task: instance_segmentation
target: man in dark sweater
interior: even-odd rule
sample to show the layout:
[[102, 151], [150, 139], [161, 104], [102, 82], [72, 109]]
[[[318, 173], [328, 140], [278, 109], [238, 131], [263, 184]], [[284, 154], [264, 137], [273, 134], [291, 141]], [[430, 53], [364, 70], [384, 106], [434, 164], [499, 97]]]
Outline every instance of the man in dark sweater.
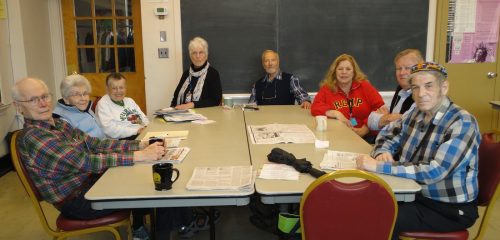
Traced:
[[258, 105], [293, 105], [296, 101], [300, 104], [302, 108], [310, 109], [311, 104], [311, 100], [308, 94], [301, 86], [298, 78], [292, 74], [281, 72], [279, 65], [279, 57], [278, 53], [272, 50], [265, 50], [262, 54], [262, 64], [267, 74], [256, 82], [253, 87], [249, 103], [255, 103]]
[[411, 96], [411, 91], [408, 77], [412, 66], [424, 61], [424, 60], [420, 51], [416, 49], [406, 49], [397, 54], [394, 60], [395, 66], [395, 72], [398, 85], [394, 95], [391, 101], [391, 104], [389, 110], [384, 106], [376, 111], [371, 113], [368, 120], [368, 127], [372, 130], [379, 130], [391, 122], [401, 118], [402, 114], [406, 112], [412, 106], [414, 102]]

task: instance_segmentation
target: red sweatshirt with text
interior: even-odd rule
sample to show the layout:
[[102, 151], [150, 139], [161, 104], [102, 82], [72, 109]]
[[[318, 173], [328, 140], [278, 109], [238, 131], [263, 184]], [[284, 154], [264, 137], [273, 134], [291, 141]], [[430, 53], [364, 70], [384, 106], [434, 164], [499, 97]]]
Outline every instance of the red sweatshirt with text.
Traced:
[[[338, 86], [336, 93], [326, 86], [321, 87], [313, 102], [311, 109], [311, 113], [313, 116], [324, 115], [327, 110], [336, 110], [340, 112], [348, 119], [355, 118], [358, 125], [353, 127], [359, 128], [367, 124], [368, 118], [371, 112], [376, 110], [385, 104], [378, 91], [366, 80], [359, 81], [353, 81], [349, 94], [344, 93]], [[352, 100], [352, 117], [349, 108], [348, 100]]]

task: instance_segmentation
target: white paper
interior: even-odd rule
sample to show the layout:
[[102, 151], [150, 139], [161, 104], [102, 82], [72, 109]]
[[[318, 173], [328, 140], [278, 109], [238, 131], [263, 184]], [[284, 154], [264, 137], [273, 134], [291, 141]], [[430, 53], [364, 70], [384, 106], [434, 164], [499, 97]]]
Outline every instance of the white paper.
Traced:
[[291, 180], [299, 180], [299, 175], [301, 174], [297, 171], [291, 166], [290, 166], [283, 164], [264, 164], [260, 172], [259, 177], [259, 178], [264, 179], [270, 179]]
[[189, 131], [185, 130], [181, 130], [183, 131], [169, 131], [151, 132], [147, 132], [145, 136], [144, 136], [142, 140], [147, 140], [152, 137], [161, 138], [174, 138], [187, 139], [187, 138]]
[[329, 146], [329, 141], [327, 141], [315, 140], [315, 147], [318, 148], [328, 148]]
[[185, 158], [191, 149], [187, 147], [181, 147], [179, 148], [166, 148], [166, 152], [162, 159], [158, 160], [153, 160], [137, 161], [135, 162], [142, 163], [172, 163], [174, 164], [181, 163]]
[[328, 150], [330, 151], [326, 152], [322, 161], [320, 164], [320, 168], [323, 169], [329, 170], [348, 169], [356, 169], [357, 167], [356, 163], [356, 159], [360, 154], [361, 153], [345, 152]]
[[208, 124], [215, 123], [215, 121], [213, 120], [196, 120], [191, 123], [203, 125]]
[[197, 167], [194, 169], [193, 174], [186, 186], [187, 190], [236, 190], [249, 191], [253, 190], [254, 177], [253, 170], [252, 166], [229, 166], [225, 167]]
[[314, 134], [306, 125], [298, 124], [269, 124], [267, 125], [252, 125], [248, 126], [248, 131], [252, 140], [253, 144], [266, 144], [289, 143], [314, 143], [316, 139]]

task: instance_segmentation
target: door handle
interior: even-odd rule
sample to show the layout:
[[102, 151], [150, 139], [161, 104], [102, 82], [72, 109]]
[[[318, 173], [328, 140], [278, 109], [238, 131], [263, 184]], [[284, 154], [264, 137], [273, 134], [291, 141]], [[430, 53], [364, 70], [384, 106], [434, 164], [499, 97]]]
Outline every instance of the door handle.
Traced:
[[497, 73], [493, 72], [488, 72], [487, 75], [488, 78], [491, 79], [496, 78], [497, 77]]

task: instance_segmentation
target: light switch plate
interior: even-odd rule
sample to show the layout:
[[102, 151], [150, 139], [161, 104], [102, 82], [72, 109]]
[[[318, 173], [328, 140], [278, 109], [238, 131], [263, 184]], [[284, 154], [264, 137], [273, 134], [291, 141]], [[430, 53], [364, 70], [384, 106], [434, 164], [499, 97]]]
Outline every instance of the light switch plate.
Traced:
[[167, 40], [167, 38], [166, 31], [160, 31], [160, 42], [166, 42]]
[[161, 58], [169, 58], [169, 53], [168, 48], [158, 48], [158, 57]]

